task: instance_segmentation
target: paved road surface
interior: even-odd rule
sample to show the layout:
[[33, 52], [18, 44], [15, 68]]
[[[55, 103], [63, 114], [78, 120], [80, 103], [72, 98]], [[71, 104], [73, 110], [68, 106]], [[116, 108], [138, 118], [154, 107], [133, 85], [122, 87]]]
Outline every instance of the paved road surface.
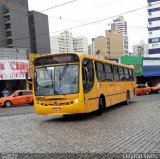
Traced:
[[[130, 105], [120, 105], [110, 108], [101, 116], [97, 116], [92, 114], [81, 116], [72, 116], [64, 119], [62, 116], [38, 116], [34, 114], [34, 110], [32, 106], [26, 106], [11, 108], [0, 108], [0, 152], [27, 153], [108, 153], [112, 154], [123, 153], [160, 153], [160, 95], [156, 94], [155, 95], [141, 96], [135, 97]], [[10, 116], [3, 116], [3, 114], [7, 114]]]

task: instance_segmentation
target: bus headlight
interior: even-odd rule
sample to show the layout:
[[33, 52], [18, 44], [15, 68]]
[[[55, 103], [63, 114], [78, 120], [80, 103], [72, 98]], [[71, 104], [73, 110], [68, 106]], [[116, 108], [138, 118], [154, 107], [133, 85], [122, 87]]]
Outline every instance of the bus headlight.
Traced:
[[74, 103], [78, 103], [80, 101], [77, 99], [72, 102]]

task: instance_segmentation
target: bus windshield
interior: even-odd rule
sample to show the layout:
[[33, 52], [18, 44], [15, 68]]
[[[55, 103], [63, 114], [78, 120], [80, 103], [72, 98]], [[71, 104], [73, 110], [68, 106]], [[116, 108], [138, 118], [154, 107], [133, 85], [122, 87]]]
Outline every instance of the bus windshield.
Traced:
[[78, 93], [79, 89], [78, 90], [79, 86], [79, 65], [69, 64], [63, 64], [65, 65], [57, 66], [51, 66], [47, 67], [43, 66], [44, 67], [35, 68], [34, 75], [35, 91], [35, 95], [40, 96], [55, 95], [74, 94]]

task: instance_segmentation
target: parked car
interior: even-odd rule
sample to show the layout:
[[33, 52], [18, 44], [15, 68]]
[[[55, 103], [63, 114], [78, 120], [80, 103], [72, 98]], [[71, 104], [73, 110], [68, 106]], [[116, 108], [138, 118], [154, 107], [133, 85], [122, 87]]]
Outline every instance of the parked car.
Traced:
[[33, 104], [33, 95], [32, 91], [28, 90], [18, 90], [16, 91], [12, 94], [9, 96], [4, 97], [0, 98], [0, 106], [5, 107], [10, 107], [14, 105]]
[[152, 87], [151, 86], [151, 90], [153, 93], [157, 93], [160, 94], [160, 83], [156, 85]]
[[151, 87], [148, 86], [144, 84], [138, 84], [136, 87], [136, 95], [146, 94], [147, 95], [151, 93]]

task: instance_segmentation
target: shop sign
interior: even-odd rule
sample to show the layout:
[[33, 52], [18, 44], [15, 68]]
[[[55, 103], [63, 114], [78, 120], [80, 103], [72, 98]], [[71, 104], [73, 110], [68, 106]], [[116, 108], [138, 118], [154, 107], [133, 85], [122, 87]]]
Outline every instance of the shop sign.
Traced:
[[25, 71], [29, 66], [28, 60], [0, 60], [0, 80], [4, 80], [19, 79], [25, 79], [25, 75], [26, 71]]
[[135, 71], [135, 76], [142, 76], [143, 70], [143, 60], [141, 56], [123, 56], [120, 58], [120, 62], [123, 64], [132, 65], [134, 65], [135, 69], [135, 70], [134, 73]]

